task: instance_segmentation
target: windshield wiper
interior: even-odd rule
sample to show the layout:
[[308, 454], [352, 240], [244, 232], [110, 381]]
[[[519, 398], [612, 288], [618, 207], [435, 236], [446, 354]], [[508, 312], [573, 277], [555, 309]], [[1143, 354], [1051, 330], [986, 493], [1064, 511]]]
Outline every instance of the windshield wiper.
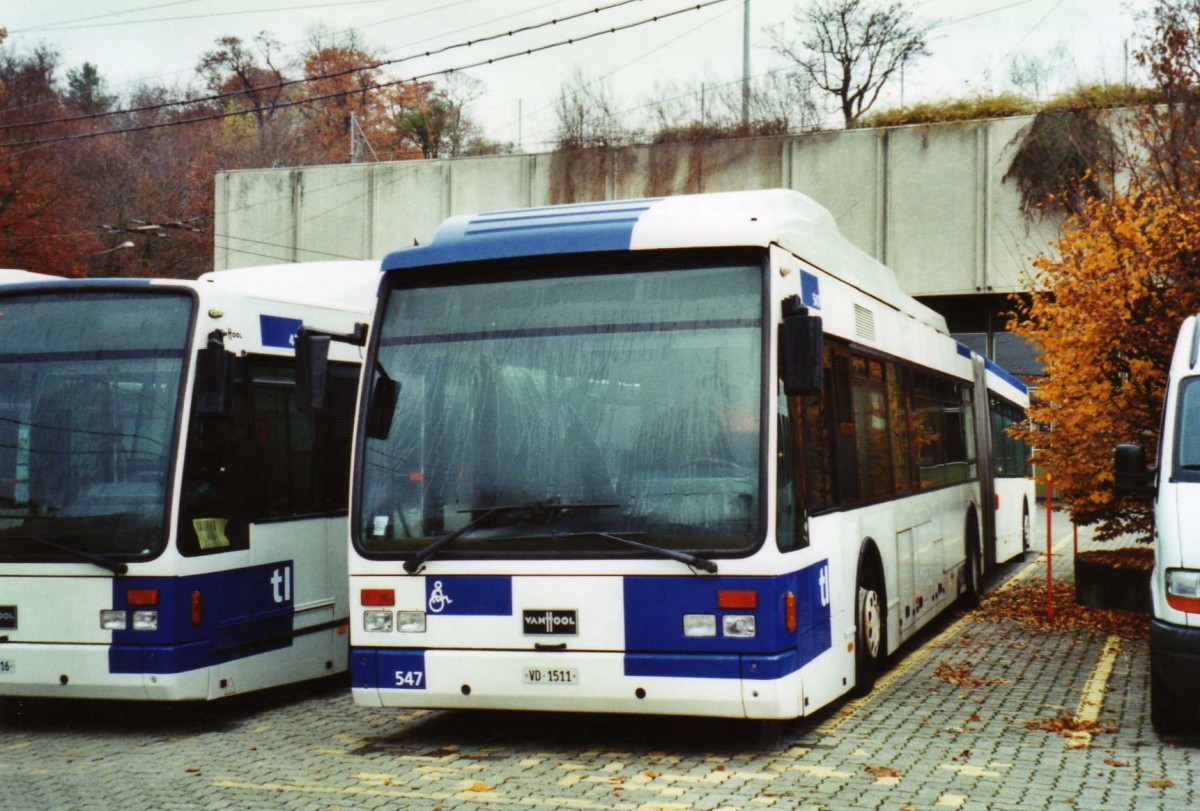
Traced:
[[584, 536], [606, 538], [645, 551], [683, 563], [694, 569], [698, 569], [711, 574], [716, 574], [719, 569], [715, 561], [686, 552], [637, 541], [625, 536], [604, 532], [590, 531], [586, 532], [554, 533], [551, 537], [558, 538], [567, 538]]
[[531, 502], [517, 505], [505, 505], [461, 511], [478, 515], [462, 527], [433, 541], [404, 562], [403, 567], [408, 574], [415, 574], [420, 571], [424, 563], [444, 548], [468, 532], [486, 523], [496, 516], [528, 513], [529, 520], [549, 520], [555, 513], [579, 510], [616, 508], [621, 505], [614, 503], [555, 503]]
[[112, 561], [98, 555], [64, 544], [59, 543], [44, 537], [31, 535], [0, 535], [0, 540], [12, 540], [31, 541], [67, 553], [75, 558], [93, 564], [117, 575], [123, 575], [127, 573], [129, 567], [124, 562]]

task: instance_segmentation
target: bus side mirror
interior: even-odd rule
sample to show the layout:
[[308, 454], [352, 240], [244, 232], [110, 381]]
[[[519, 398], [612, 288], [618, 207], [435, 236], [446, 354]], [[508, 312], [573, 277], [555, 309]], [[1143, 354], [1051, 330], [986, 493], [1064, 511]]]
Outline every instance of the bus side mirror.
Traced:
[[371, 394], [365, 424], [365, 428], [368, 438], [386, 440], [389, 435], [399, 394], [400, 384], [395, 380], [388, 376], [380, 369], [375, 381]]
[[223, 337], [218, 332], [209, 336], [207, 347], [197, 352], [195, 386], [193, 397], [194, 412], [200, 416], [228, 416], [230, 409], [230, 398], [232, 371], [231, 356], [224, 346]]
[[783, 301], [784, 312], [781, 330], [780, 349], [781, 376], [784, 386], [784, 393], [789, 396], [800, 396], [818, 394], [823, 391], [823, 334], [821, 317], [813, 315], [803, 305], [798, 296], [793, 295]]
[[303, 413], [314, 413], [324, 410], [325, 404], [328, 369], [328, 359], [331, 339], [329, 335], [311, 333], [307, 328], [301, 327], [296, 335], [295, 344], [296, 381], [297, 408]]
[[1141, 445], [1123, 443], [1116, 446], [1114, 454], [1114, 494], [1141, 497], [1152, 497], [1154, 489], [1151, 480], [1152, 471], [1147, 468], [1145, 450]]

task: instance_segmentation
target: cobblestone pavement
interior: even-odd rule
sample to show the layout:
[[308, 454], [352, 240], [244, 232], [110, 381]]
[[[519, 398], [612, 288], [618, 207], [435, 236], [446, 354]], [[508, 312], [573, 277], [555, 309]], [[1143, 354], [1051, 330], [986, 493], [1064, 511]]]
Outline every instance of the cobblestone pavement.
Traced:
[[[978, 622], [967, 614], [947, 618], [902, 652], [870, 697], [838, 704], [815, 717], [775, 726], [712, 720], [552, 714], [381, 711], [355, 707], [343, 685], [325, 685], [233, 699], [192, 713], [103, 704], [37, 706], [0, 724], [0, 808], [288, 809], [628, 809], [632, 811], [682, 811], [686, 809], [1088, 809], [1197, 808], [1200, 741], [1158, 739], [1150, 727], [1146, 694], [1147, 644], [1079, 631], [1034, 632], [1007, 622]], [[1076, 738], [1028, 727], [1026, 721], [1095, 718], [1099, 731]], [[1044, 556], [1029, 554], [1026, 561], [1007, 565], [994, 582], [1045, 579]], [[1053, 530], [1057, 574], [1070, 574], [1071, 528], [1059, 517]]]

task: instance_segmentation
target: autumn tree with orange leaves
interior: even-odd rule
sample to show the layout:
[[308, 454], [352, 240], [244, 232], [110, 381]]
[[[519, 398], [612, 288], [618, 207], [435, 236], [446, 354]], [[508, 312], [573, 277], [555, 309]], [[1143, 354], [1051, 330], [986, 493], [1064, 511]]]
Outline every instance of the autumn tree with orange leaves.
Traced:
[[[1134, 441], [1152, 449], [1157, 445], [1162, 401], [1171, 351], [1181, 320], [1200, 311], [1200, 94], [1200, 0], [1158, 0], [1149, 17], [1152, 28], [1138, 54], [1164, 103], [1142, 108], [1132, 124], [1132, 147], [1124, 158], [1129, 184], [1107, 195], [1093, 193], [1066, 223], [1052, 253], [1036, 258], [1031, 281], [1036, 292], [1027, 304], [1020, 304], [1009, 326], [1039, 348], [1046, 375], [1038, 387], [1024, 437], [1037, 448], [1036, 460], [1052, 473], [1054, 488], [1078, 524], [1097, 524], [1097, 539], [1113, 539], [1129, 532], [1149, 541], [1151, 529], [1150, 505], [1145, 501], [1112, 495], [1112, 452], [1116, 443]], [[1062, 189], [1063, 194], [1077, 194], [1079, 189]]]

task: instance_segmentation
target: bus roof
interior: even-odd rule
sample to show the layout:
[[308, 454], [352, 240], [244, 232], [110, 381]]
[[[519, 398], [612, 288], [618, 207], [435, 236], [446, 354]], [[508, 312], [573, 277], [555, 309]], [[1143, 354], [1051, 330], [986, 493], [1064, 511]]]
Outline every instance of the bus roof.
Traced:
[[204, 284], [214, 284], [231, 291], [264, 299], [276, 299], [292, 303], [347, 310], [369, 311], [374, 304], [380, 279], [380, 260], [337, 260], [245, 267], [211, 272], [201, 275], [197, 281]]
[[943, 317], [903, 293], [892, 271], [843, 238], [831, 213], [807, 196], [792, 190], [774, 189], [572, 204], [498, 211], [452, 217], [442, 222], [431, 243], [391, 252], [383, 259], [383, 272], [417, 267], [530, 256], [608, 251], [709, 247], [780, 246], [824, 271], [944, 333], [948, 331]]
[[0, 268], [0, 284], [19, 284], [54, 281], [60, 278], [46, 274], [42, 274], [18, 269], [6, 269]]

